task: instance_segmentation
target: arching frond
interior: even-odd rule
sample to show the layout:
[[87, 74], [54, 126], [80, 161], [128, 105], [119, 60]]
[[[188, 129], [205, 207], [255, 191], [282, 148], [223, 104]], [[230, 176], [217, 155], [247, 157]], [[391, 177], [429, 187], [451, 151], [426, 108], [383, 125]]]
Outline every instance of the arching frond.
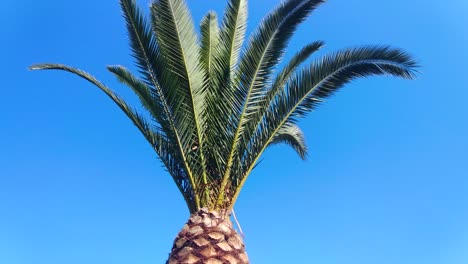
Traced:
[[239, 186], [233, 199], [237, 199], [240, 189], [263, 152], [273, 140], [280, 129], [287, 123], [295, 123], [299, 117], [303, 117], [314, 109], [318, 104], [354, 79], [376, 75], [390, 75], [406, 79], [413, 79], [415, 75], [416, 63], [408, 54], [401, 50], [388, 47], [376, 47], [370, 46], [350, 49], [337, 52], [319, 59], [300, 72], [291, 76], [283, 90], [276, 97], [272, 99], [259, 127], [249, 143], [251, 149], [243, 162], [246, 166]]
[[162, 59], [159, 48], [153, 36], [151, 29], [141, 11], [137, 6], [135, 0], [121, 0], [120, 3], [123, 14], [126, 24], [133, 56], [136, 60], [137, 66], [144, 77], [147, 83], [155, 87], [159, 85], [158, 77], [162, 75], [157, 64], [162, 62]]
[[[250, 42], [247, 46], [245, 55], [242, 59], [238, 74], [241, 76], [237, 95], [242, 98], [244, 105], [243, 111], [239, 115], [238, 131], [241, 136], [243, 131], [253, 127], [255, 123], [255, 118], [244, 118], [246, 115], [250, 117], [256, 114], [261, 107], [262, 102], [265, 98], [265, 94], [270, 83], [272, 71], [282, 59], [285, 49], [293, 33], [299, 24], [304, 21], [307, 16], [321, 4], [324, 0], [290, 0], [283, 2], [265, 18], [257, 30], [251, 37]], [[323, 43], [317, 42], [306, 47], [298, 54], [293, 59], [285, 69], [283, 73], [278, 76], [280, 78], [291, 71], [310, 55], [321, 47]], [[250, 135], [246, 133], [247, 138]]]
[[[263, 98], [259, 108], [251, 117], [251, 122], [247, 128], [246, 126], [246, 131], [244, 135], [246, 141], [250, 139], [255, 136], [256, 130], [254, 129], [258, 129], [262, 122], [265, 114], [268, 110], [272, 100], [275, 98], [284, 86], [290, 77], [302, 63], [303, 63], [313, 54], [319, 50], [324, 44], [322, 41], [317, 41], [303, 47], [300, 51], [296, 53], [281, 71], [277, 76], [271, 87]], [[246, 150], [242, 150], [245, 152], [243, 156], [247, 155]], [[247, 150], [250, 146], [246, 148]]]
[[308, 150], [306, 144], [305, 137], [301, 129], [295, 124], [289, 123], [285, 123], [278, 131], [274, 137], [269, 145], [284, 143], [292, 147], [297, 153], [302, 160], [306, 159]]
[[308, 150], [303, 132], [297, 125], [297, 121], [312, 111], [323, 101], [354, 79], [377, 75], [390, 75], [411, 80], [415, 75], [416, 64], [410, 56], [401, 50], [388, 47], [374, 46], [346, 49], [317, 59], [301, 69], [302, 65], [324, 45], [319, 41], [308, 44], [279, 68], [290, 40], [297, 27], [325, 0], [284, 0], [263, 19], [244, 47], [248, 13], [247, 8], [248, 0], [229, 0], [219, 26], [217, 15], [211, 11], [201, 20], [199, 37], [185, 0], [151, 0], [149, 20], [137, 6], [136, 0], [119, 0], [126, 24], [131, 50], [140, 74], [136, 76], [122, 66], [109, 66], [108, 70], [133, 91], [150, 117], [149, 122], [106, 86], [84, 71], [59, 64], [42, 64], [30, 66], [34, 70], [63, 70], [79, 76], [94, 84], [119, 106], [140, 131], [155, 150], [182, 193], [192, 214], [203, 207], [230, 212], [249, 174], [259, 163], [260, 158], [265, 149], [274, 144], [284, 143], [292, 147], [302, 159], [306, 158]]
[[162, 128], [168, 136], [178, 137], [176, 129], [170, 108], [170, 103], [168, 100], [173, 82], [169, 82], [167, 77], [168, 71], [164, 71], [165, 60], [158, 44], [154, 36], [150, 26], [147, 22], [141, 11], [137, 6], [135, 0], [121, 0], [120, 5], [126, 22], [132, 54], [141, 73], [144, 77], [147, 86], [155, 91], [155, 105], [160, 107], [161, 116], [156, 118]]
[[[145, 79], [146, 83], [155, 90], [155, 95], [153, 98], [155, 101], [155, 106], [160, 106], [162, 115], [156, 119], [163, 130], [168, 137], [177, 144], [178, 148], [179, 156], [183, 161], [185, 170], [193, 185], [193, 189], [196, 190], [195, 176], [192, 170], [194, 166], [190, 163], [192, 159], [189, 156], [190, 143], [188, 143], [187, 134], [191, 135], [183, 124], [187, 123], [185, 115], [177, 114], [183, 111], [178, 111], [179, 95], [178, 93], [179, 81], [175, 72], [169, 67], [167, 67], [168, 62], [160, 43], [154, 35], [151, 27], [137, 6], [135, 0], [120, 0], [123, 14], [126, 21], [131, 47], [138, 66]], [[195, 200], [199, 203], [197, 195]]]
[[192, 187], [189, 183], [189, 180], [180, 162], [180, 157], [177, 157], [177, 153], [176, 146], [161, 133], [153, 128], [139, 113], [129, 107], [121, 97], [117, 95], [109, 88], [99, 81], [94, 77], [86, 72], [79, 69], [60, 64], [37, 64], [30, 66], [30, 70], [60, 70], [72, 73], [84, 79], [93, 84], [103, 92], [120, 108], [139, 130], [150, 144], [171, 175], [185, 199], [189, 208], [195, 210], [196, 206]]
[[178, 125], [179, 131], [183, 132], [181, 138], [183, 148], [189, 151], [195, 147], [198, 151], [192, 151], [188, 158], [196, 180], [205, 187], [208, 183], [208, 177], [206, 167], [204, 143], [204, 134], [206, 119], [203, 114], [205, 106], [205, 93], [203, 87], [204, 77], [199, 57], [200, 53], [197, 41], [197, 37], [189, 10], [183, 0], [159, 0], [154, 2], [151, 9], [153, 21], [153, 28], [161, 48], [165, 54], [166, 60], [171, 71], [175, 73], [178, 81], [177, 94], [177, 99], [172, 102], [173, 113], [178, 121]]
[[[304, 21], [307, 16], [321, 4], [324, 0], [289, 0], [283, 2], [264, 19], [258, 28], [251, 37], [246, 49], [245, 55], [242, 59], [238, 72], [240, 82], [237, 93], [244, 105], [243, 112], [240, 113], [240, 118], [244, 122], [240, 122], [238, 128], [242, 131], [250, 119], [243, 119], [244, 116], [256, 111], [257, 107], [264, 96], [265, 91], [268, 86], [272, 71], [282, 58], [286, 47], [293, 33], [299, 24]], [[307, 53], [311, 54], [320, 48], [322, 44], [318, 42], [307, 47], [298, 55], [294, 59], [301, 60], [298, 56], [306, 57]]]
[[[138, 97], [142, 105], [148, 112], [151, 115], [153, 119], [159, 122], [160, 119], [165, 118], [165, 116], [162, 112], [161, 106], [157, 104], [157, 100], [154, 100], [154, 94], [156, 94], [156, 91], [145, 83], [135, 76], [123, 66], [108, 66], [107, 69], [117, 77], [119, 81], [128, 86]], [[165, 120], [160, 123], [166, 122]]]
[[283, 88], [290, 76], [295, 72], [298, 67], [308, 59], [316, 52], [324, 46], [324, 41], [316, 41], [303, 47], [300, 51], [296, 53], [281, 71], [277, 76], [271, 87], [267, 92], [267, 96], [265, 97], [265, 101], [269, 102], [272, 97], [276, 96], [279, 90]]
[[109, 88], [99, 81], [94, 77], [86, 72], [79, 69], [61, 64], [36, 64], [29, 67], [30, 70], [60, 70], [72, 73], [84, 79], [93, 84], [103, 92], [120, 108], [142, 133], [148, 140], [148, 137], [149, 127], [146, 123], [140, 122], [142, 120], [137, 113], [132, 110], [125, 102], [122, 98], [117, 95]]
[[[242, 58], [240, 64], [237, 74], [239, 84], [234, 93], [235, 101], [242, 106], [238, 113], [236, 108], [232, 107], [228, 113], [233, 113], [235, 124], [235, 132], [232, 141], [231, 146], [228, 150], [227, 166], [223, 178], [223, 182], [221, 188], [224, 189], [230, 176], [235, 155], [239, 155], [241, 150], [247, 148], [248, 138], [243, 136], [245, 130], [252, 130], [255, 123], [252, 118], [260, 109], [272, 71], [282, 58], [285, 49], [290, 38], [297, 27], [315, 8], [323, 2], [323, 0], [289, 0], [282, 3], [264, 19], [257, 30], [252, 36], [246, 48], [246, 52]], [[223, 200], [223, 192], [220, 193], [219, 201]]]

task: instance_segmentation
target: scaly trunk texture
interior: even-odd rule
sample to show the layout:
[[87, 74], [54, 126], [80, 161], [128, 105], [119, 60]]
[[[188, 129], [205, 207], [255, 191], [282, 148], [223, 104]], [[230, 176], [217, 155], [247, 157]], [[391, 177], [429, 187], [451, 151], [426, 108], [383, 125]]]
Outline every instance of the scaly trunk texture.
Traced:
[[166, 264], [248, 264], [249, 262], [242, 239], [233, 227], [229, 217], [214, 211], [209, 211], [206, 209], [203, 209], [191, 215], [189, 220], [177, 236], [172, 249], [168, 260]]

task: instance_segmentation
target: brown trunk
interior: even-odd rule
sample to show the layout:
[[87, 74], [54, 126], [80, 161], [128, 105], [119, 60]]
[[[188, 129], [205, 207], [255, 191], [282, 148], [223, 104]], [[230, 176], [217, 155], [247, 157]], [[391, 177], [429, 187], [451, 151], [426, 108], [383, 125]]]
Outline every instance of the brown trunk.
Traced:
[[225, 217], [217, 212], [211, 212], [205, 209], [201, 210], [191, 215], [190, 219], [177, 236], [170, 254], [167, 264], [248, 264], [249, 262], [242, 239], [233, 228], [229, 217]]

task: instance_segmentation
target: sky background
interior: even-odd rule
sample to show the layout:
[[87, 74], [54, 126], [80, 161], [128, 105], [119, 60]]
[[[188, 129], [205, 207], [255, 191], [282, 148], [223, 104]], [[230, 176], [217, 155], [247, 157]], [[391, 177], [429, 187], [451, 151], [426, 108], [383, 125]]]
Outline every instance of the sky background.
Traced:
[[[300, 28], [289, 46], [287, 57], [307, 43], [323, 39], [327, 45], [318, 55], [362, 44], [389, 44], [406, 49], [417, 58], [422, 66], [418, 80], [407, 81], [384, 77], [372, 78], [353, 82], [301, 122], [310, 146], [309, 160], [301, 161], [289, 147], [276, 146], [265, 153], [263, 163], [251, 174], [236, 206], [236, 212], [246, 236], [245, 241], [251, 262], [255, 264], [288, 263], [355, 264], [468, 264], [468, 128], [467, 119], [468, 1], [404, 0], [387, 1], [365, 0], [348, 1], [330, 0], [315, 12]], [[132, 263], [145, 264], [164, 263], [175, 236], [188, 218], [188, 212], [176, 187], [136, 128], [102, 93], [83, 80], [64, 72], [28, 72], [27, 65], [40, 62], [59, 62], [86, 69], [133, 103], [137, 103], [134, 97], [106, 71], [105, 65], [120, 64], [134, 68], [118, 1], [2, 0], [0, 11], [0, 72], [2, 80], [0, 98], [0, 264], [124, 264]], [[249, 31], [280, 1], [250, 0]], [[221, 15], [226, 1], [188, 0], [197, 25], [206, 10], [214, 9]], [[147, 8], [149, 0], [140, 0], [141, 7]]]

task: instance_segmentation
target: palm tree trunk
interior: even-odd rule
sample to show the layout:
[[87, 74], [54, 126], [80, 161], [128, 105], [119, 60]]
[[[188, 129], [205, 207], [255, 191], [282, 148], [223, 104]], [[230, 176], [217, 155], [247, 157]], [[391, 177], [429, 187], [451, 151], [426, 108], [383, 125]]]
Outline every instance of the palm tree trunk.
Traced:
[[201, 210], [191, 215], [190, 219], [177, 236], [170, 254], [167, 264], [247, 264], [249, 263], [244, 244], [241, 238], [234, 228], [229, 218], [217, 212], [204, 209]]

